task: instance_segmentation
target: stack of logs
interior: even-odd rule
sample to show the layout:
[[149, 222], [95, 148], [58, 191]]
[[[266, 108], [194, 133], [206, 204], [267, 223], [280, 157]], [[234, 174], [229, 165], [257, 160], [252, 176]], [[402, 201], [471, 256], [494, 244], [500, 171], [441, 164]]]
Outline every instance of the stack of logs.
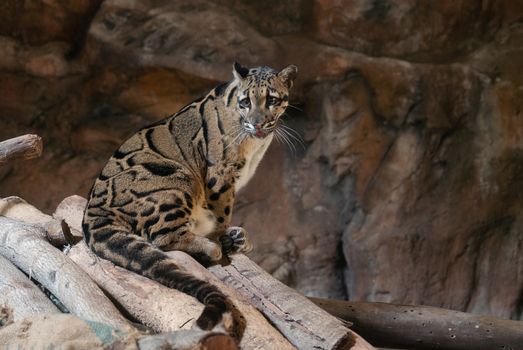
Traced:
[[[63, 199], [52, 216], [43, 213], [19, 197], [0, 198], [0, 306], [4, 310], [0, 316], [0, 326], [19, 322], [28, 317], [41, 314], [50, 315], [66, 311], [83, 320], [109, 326], [121, 336], [110, 338], [131, 348], [146, 349], [164, 348], [187, 349], [199, 348], [212, 349], [341, 349], [374, 349], [368, 343], [348, 328], [347, 323], [331, 315], [300, 294], [276, 280], [245, 256], [240, 254], [231, 257], [231, 263], [226, 266], [217, 265], [207, 269], [182, 252], [169, 252], [170, 256], [180, 267], [218, 287], [231, 301], [244, 318], [242, 334], [234, 339], [221, 329], [206, 332], [195, 329], [194, 322], [204, 308], [196, 299], [114, 265], [94, 255], [82, 240], [81, 223], [86, 200], [78, 195]], [[2, 344], [1, 330], [0, 345], [15, 348], [35, 345], [22, 342]], [[36, 346], [44, 348], [61, 344], [47, 344], [45, 338]], [[31, 143], [18, 141], [14, 144], [26, 147]], [[41, 142], [38, 150], [27, 157], [37, 156], [41, 151]], [[33, 136], [32, 150], [40, 142]], [[21, 152], [9, 152], [20, 156]], [[37, 285], [43, 287], [47, 296]]]
[[[523, 323], [431, 307], [309, 299], [276, 280], [245, 256], [240, 254], [231, 256], [231, 263], [225, 266], [217, 265], [206, 269], [183, 252], [169, 252], [169, 256], [183, 269], [219, 288], [231, 301], [244, 318], [241, 334], [234, 334], [235, 339], [222, 329], [203, 331], [194, 328], [194, 322], [204, 308], [196, 299], [114, 265], [94, 255], [85, 244], [81, 230], [81, 222], [86, 199], [72, 195], [61, 202], [50, 217], [17, 196], [0, 199], [0, 348], [56, 348], [94, 349], [112, 348], [125, 349], [238, 349], [375, 349], [348, 327], [353, 322], [352, 328], [378, 346], [420, 349], [488, 350], [495, 349], [515, 350], [523, 348]], [[35, 135], [26, 135], [0, 143], [0, 165], [17, 158], [28, 159], [40, 156], [42, 149], [41, 139]]]

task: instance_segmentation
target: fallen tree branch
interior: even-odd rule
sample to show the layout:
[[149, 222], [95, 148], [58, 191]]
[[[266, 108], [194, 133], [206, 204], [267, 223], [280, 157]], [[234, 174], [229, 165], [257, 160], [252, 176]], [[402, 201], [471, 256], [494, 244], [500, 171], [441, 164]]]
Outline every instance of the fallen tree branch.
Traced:
[[436, 345], [439, 350], [465, 350], [520, 349], [523, 345], [523, 322], [507, 320], [427, 306], [400, 305], [383, 303], [352, 302], [315, 298], [309, 298], [316, 304], [335, 316], [353, 323], [352, 328], [376, 346], [403, 348], [434, 349]]
[[27, 134], [0, 142], [0, 165], [2, 165], [13, 159], [30, 159], [35, 158], [40, 156], [42, 152], [42, 139], [37, 135], [31, 134]]
[[0, 307], [8, 308], [12, 314], [12, 321], [17, 322], [28, 316], [38, 314], [42, 314], [61, 313], [58, 309], [35, 284], [30, 281], [28, 277], [9, 261], [0, 255]]
[[311, 302], [304, 296], [275, 279], [243, 254], [231, 255], [231, 264], [226, 266], [216, 265], [208, 269], [224, 283], [233, 287], [260, 311], [299, 349], [374, 349], [369, 343], [347, 328], [347, 324], [329, 314]]
[[134, 330], [128, 322], [84, 271], [57, 249], [47, 242], [45, 231], [39, 226], [28, 224], [12, 219], [0, 216], [0, 254], [9, 260], [48, 289], [52, 293], [73, 313], [82, 318], [109, 324], [128, 331]]

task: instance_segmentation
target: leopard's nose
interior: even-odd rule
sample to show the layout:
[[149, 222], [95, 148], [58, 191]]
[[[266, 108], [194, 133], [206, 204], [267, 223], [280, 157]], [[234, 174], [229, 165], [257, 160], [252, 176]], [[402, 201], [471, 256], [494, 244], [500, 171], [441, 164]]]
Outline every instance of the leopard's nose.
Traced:
[[254, 125], [256, 130], [260, 130], [262, 128], [262, 124], [260, 123], [258, 123]]

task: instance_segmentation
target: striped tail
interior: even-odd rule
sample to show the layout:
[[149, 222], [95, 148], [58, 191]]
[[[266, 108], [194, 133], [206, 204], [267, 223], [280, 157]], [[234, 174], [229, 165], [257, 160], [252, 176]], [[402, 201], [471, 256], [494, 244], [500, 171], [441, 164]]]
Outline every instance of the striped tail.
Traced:
[[229, 300], [216, 287], [181, 270], [165, 253], [137, 235], [117, 232], [107, 227], [96, 230], [88, 230], [87, 224], [83, 228], [87, 243], [97, 255], [133, 272], [143, 275], [166, 286], [180, 291], [194, 297], [206, 306], [195, 323], [203, 330], [209, 330], [215, 327], [222, 319], [223, 314], [228, 311]]

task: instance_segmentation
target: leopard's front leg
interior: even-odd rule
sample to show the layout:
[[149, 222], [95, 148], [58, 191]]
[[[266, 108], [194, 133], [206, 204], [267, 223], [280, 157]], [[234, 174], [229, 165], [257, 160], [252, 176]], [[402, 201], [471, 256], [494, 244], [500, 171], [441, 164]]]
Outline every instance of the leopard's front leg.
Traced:
[[235, 194], [234, 181], [234, 177], [214, 176], [210, 175], [206, 185], [207, 203], [209, 209], [213, 212], [216, 217], [216, 228], [208, 237], [213, 240], [221, 243], [223, 254], [243, 252], [241, 253], [246, 253], [252, 250], [253, 246], [249, 238], [246, 230], [240, 227], [230, 226]]

